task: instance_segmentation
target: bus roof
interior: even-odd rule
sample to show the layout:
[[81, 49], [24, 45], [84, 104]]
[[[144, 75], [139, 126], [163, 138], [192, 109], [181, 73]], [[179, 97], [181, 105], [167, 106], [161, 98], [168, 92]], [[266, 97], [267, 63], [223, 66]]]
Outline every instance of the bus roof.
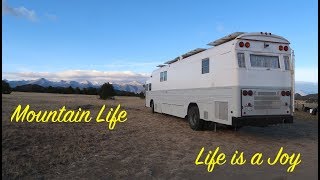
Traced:
[[270, 33], [264, 32], [255, 32], [251, 33], [239, 32], [235, 32], [231, 34], [230, 34], [212, 42], [208, 43], [207, 45], [213, 46], [217, 46], [235, 39], [240, 39], [255, 40], [259, 40], [275, 42], [282, 43], [288, 43], [289, 45], [289, 41], [286, 39], [280, 36], [274, 35]]
[[[215, 47], [230, 41], [237, 39], [249, 40], [260, 41], [270, 42], [281, 43], [290, 44], [288, 40], [280, 36], [275, 35], [267, 32], [254, 32], [250, 33], [242, 32], [235, 32], [233, 33], [228, 35], [207, 44], [208, 45], [213, 46]], [[161, 68], [185, 58], [199, 53], [208, 49], [204, 48], [197, 48], [182, 55], [172, 60], [170, 60], [166, 62], [163, 64], [156, 66], [160, 68]]]

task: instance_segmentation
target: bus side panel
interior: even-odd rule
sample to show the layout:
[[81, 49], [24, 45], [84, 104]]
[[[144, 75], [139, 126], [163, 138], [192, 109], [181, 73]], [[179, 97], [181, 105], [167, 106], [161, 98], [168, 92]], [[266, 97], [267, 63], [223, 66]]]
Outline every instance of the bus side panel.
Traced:
[[231, 125], [231, 116], [230, 112], [232, 111], [236, 112], [237, 111], [232, 105], [234, 100], [232, 99], [233, 91], [234, 87], [226, 87], [222, 88], [212, 88], [190, 89], [173, 90], [163, 91], [156, 91], [152, 92], [152, 98], [155, 104], [155, 112], [163, 113], [183, 118], [187, 115], [188, 107], [190, 103], [194, 103], [198, 106], [201, 119], [208, 121], [212, 121], [221, 123]]
[[150, 96], [151, 98], [150, 91], [146, 91], [145, 101], [145, 105], [146, 107], [150, 107], [150, 103], [151, 99]]

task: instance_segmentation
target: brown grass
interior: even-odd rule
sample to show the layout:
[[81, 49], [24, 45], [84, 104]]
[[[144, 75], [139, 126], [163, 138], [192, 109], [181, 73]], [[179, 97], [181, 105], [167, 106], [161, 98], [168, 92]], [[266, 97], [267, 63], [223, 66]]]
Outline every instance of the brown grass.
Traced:
[[[6, 179], [22, 178], [71, 179], [83, 178], [88, 179], [173, 179], [193, 179], [197, 178], [214, 179], [318, 179], [318, 121], [317, 117], [304, 112], [295, 112], [294, 124], [277, 125], [265, 127], [244, 127], [237, 131], [220, 128], [217, 132], [211, 131], [192, 131], [187, 122], [183, 119], [161, 114], [152, 114], [149, 109], [144, 106], [144, 100], [133, 97], [118, 97], [114, 100], [99, 100], [97, 96], [79, 95], [68, 95], [32, 93], [22, 93], [14, 92], [9, 95], [2, 95], [2, 177]], [[64, 105], [70, 109], [77, 109], [79, 106], [89, 108], [94, 118], [102, 105], [106, 104], [107, 108], [115, 107], [120, 103], [128, 113], [128, 119], [125, 123], [117, 124], [115, 130], [111, 131], [107, 129], [107, 124], [94, 122], [77, 124], [65, 123], [10, 123], [10, 117], [13, 109], [19, 104], [25, 105], [29, 104], [33, 110], [52, 110], [60, 108]], [[243, 151], [248, 156], [260, 151], [267, 157], [273, 157], [282, 145], [287, 153], [302, 153], [302, 163], [297, 166], [294, 173], [286, 173], [287, 165], [270, 166], [266, 164], [259, 166], [254, 166], [247, 164], [240, 166], [232, 166], [228, 164], [216, 167], [212, 173], [207, 172], [205, 166], [195, 166], [194, 161], [199, 151], [203, 146], [207, 150], [213, 150], [218, 146], [229, 158], [235, 150]]]

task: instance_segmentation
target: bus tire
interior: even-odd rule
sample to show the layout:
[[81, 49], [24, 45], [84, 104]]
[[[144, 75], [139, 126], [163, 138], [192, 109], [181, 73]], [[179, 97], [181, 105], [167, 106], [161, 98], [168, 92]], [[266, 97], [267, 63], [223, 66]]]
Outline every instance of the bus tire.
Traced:
[[153, 99], [150, 104], [152, 114], [153, 113], [156, 112], [154, 110], [154, 106]]
[[197, 106], [191, 106], [188, 110], [188, 121], [191, 128], [191, 129], [196, 130], [196, 131], [201, 130], [203, 129], [203, 125], [204, 123], [202, 119], [200, 119], [200, 117], [199, 110]]
[[312, 115], [316, 115], [317, 114], [317, 110], [319, 109], [315, 108], [312, 110]]

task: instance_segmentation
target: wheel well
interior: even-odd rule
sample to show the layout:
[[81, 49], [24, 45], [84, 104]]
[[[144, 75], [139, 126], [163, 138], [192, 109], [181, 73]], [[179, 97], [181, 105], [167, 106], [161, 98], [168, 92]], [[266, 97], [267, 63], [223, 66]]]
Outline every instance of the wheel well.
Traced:
[[191, 103], [188, 105], [188, 109], [189, 111], [190, 107], [196, 106], [197, 107], [199, 106], [195, 103]]
[[185, 115], [185, 119], [189, 118], [188, 117], [188, 112], [190, 108], [194, 106], [198, 107], [199, 106], [195, 103], [189, 103], [187, 111], [187, 114]]
[[152, 103], [153, 103], [153, 99], [151, 99], [150, 104], [150, 108]]

